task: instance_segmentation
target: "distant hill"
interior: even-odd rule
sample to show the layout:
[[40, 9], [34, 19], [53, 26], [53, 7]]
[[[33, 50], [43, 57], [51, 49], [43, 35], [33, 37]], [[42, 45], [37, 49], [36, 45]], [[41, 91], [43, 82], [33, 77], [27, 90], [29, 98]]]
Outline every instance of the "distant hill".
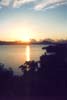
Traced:
[[19, 45], [28, 44], [30, 43], [26, 43], [19, 41], [0, 41], [0, 45]]
[[24, 42], [20, 41], [0, 41], [0, 45], [21, 45], [34, 44], [34, 45], [39, 44], [49, 44], [62, 43], [67, 43], [67, 40], [57, 40], [57, 41], [50, 39], [46, 39], [38, 41], [34, 40], [36, 39], [31, 39], [31, 42], [29, 43]]

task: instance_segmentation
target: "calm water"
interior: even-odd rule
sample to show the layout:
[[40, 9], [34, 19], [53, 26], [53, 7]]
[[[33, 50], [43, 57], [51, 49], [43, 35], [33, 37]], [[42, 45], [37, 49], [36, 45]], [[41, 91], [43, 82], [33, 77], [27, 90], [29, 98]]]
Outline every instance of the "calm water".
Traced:
[[34, 60], [38, 61], [40, 56], [45, 52], [42, 50], [42, 47], [45, 45], [9, 45], [11, 46], [6, 45], [2, 45], [1, 47], [0, 45], [0, 63], [6, 64], [5, 65], [8, 69], [9, 67], [13, 68], [14, 72], [19, 74], [20, 73], [20, 69], [18, 67], [24, 63], [25, 61]]

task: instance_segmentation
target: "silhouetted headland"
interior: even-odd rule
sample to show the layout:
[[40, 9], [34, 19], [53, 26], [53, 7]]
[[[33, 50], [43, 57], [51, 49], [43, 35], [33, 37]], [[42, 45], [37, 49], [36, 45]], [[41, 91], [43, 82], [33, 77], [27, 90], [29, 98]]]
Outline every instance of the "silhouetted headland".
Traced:
[[40, 60], [38, 61], [27, 61], [22, 65], [19, 66], [19, 67], [22, 71], [23, 75], [19, 76], [14, 75], [14, 73], [11, 68], [9, 69], [4, 68], [4, 64], [0, 64], [0, 95], [13, 96], [67, 96], [67, 44], [62, 44], [58, 43], [54, 45], [50, 45], [42, 48], [45, 49], [46, 49], [46, 53], [44, 53], [41, 57], [40, 55]]

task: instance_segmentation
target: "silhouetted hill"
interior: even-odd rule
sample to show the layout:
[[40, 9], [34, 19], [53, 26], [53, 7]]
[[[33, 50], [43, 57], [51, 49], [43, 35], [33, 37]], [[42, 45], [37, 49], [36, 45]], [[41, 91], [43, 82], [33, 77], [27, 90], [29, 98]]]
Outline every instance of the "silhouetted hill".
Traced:
[[45, 39], [37, 41], [35, 39], [31, 39], [29, 43], [20, 41], [0, 41], [0, 45], [19, 45], [32, 44], [36, 45], [36, 44], [40, 45], [38, 44], [58, 44], [56, 43], [66, 44], [67, 42], [67, 40], [60, 39], [60, 40], [47, 39]]
[[28, 44], [30, 43], [27, 43], [19, 41], [0, 41], [0, 45], [19, 45]]
[[19, 45], [32, 44], [50, 44], [54, 43], [54, 41], [50, 39], [43, 40], [37, 41], [35, 39], [31, 39], [30, 42], [31, 43], [28, 43], [20, 41], [0, 41], [0, 45]]

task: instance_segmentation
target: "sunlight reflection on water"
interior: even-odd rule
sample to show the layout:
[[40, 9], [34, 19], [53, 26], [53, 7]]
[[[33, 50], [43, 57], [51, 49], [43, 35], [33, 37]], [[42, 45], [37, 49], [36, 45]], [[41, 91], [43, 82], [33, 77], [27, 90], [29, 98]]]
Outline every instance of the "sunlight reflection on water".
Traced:
[[30, 46], [28, 44], [26, 47], [26, 61], [30, 61]]
[[[30, 61], [31, 60], [30, 57], [30, 46], [28, 44], [26, 47], [26, 61]], [[29, 66], [27, 66], [26, 70], [29, 71]]]

